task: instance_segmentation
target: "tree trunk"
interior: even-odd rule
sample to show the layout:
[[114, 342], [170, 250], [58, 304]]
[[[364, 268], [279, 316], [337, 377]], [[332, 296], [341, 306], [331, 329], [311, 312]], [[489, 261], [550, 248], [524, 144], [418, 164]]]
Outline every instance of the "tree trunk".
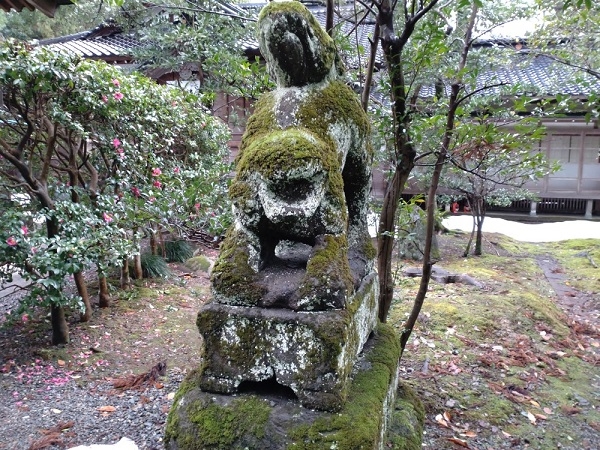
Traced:
[[394, 33], [394, 24], [393, 7], [390, 1], [385, 0], [379, 5], [378, 18], [379, 30], [381, 34], [382, 46], [389, 69], [390, 75], [392, 107], [392, 113], [394, 121], [394, 175], [387, 187], [379, 223], [378, 236], [378, 267], [380, 290], [378, 317], [381, 322], [385, 322], [393, 299], [394, 282], [392, 272], [392, 259], [396, 218], [399, 201], [406, 182], [413, 167], [416, 154], [409, 132], [410, 128], [410, 116], [407, 109], [407, 90], [404, 77], [402, 55], [403, 49], [414, 29], [413, 23], [410, 30], [405, 30], [401, 38]]
[[141, 262], [141, 256], [142, 255], [138, 254], [134, 256], [134, 275], [135, 279], [139, 279], [137, 280], [143, 279], [143, 270]]
[[129, 260], [126, 256], [123, 260], [123, 264], [121, 270], [121, 272], [120, 285], [122, 289], [127, 290], [131, 288], [131, 281], [129, 273]]
[[[66, 320], [64, 308], [59, 305], [51, 305], [52, 344], [55, 345], [67, 344], [69, 341], [69, 333], [68, 324]], [[57, 236], [59, 231], [59, 225], [56, 218], [48, 218], [46, 221], [47, 236], [50, 238]]]
[[110, 297], [109, 293], [107, 280], [106, 276], [99, 274], [99, 294], [98, 292], [99, 300], [99, 307], [105, 308], [110, 306]]
[[476, 233], [477, 226], [477, 222], [475, 214], [475, 210], [471, 205], [471, 203], [467, 197], [467, 203], [471, 212], [473, 220], [473, 224], [472, 229], [469, 240], [468, 239], [467, 245], [463, 254], [463, 257], [467, 258], [469, 255], [472, 243]]
[[[427, 293], [433, 266], [436, 261], [432, 258], [431, 254], [435, 221], [435, 198], [442, 170], [448, 155], [455, 127], [455, 120], [458, 107], [460, 103], [459, 96], [461, 88], [461, 80], [457, 80], [451, 86], [451, 92], [448, 104], [448, 110], [445, 130], [440, 149], [438, 153], [427, 197], [427, 211], [426, 237], [420, 284], [410, 315], [403, 326], [400, 339], [401, 355], [402, 355], [419, 315]], [[477, 11], [477, 6], [473, 5], [468, 27], [465, 36], [465, 41], [459, 65], [459, 73], [464, 70], [470, 45], [471, 37]]]
[[157, 242], [156, 233], [154, 229], [151, 229], [149, 239], [150, 251], [152, 255], [157, 255], [158, 253], [158, 247]]
[[52, 344], [55, 345], [67, 344], [69, 341], [69, 333], [68, 326], [65, 315], [64, 308], [61, 306], [52, 305], [51, 308], [52, 341]]
[[474, 211], [476, 222], [477, 229], [476, 236], [474, 255], [479, 256], [483, 255], [482, 246], [482, 229], [485, 216], [485, 207], [483, 199], [476, 199], [476, 206]]
[[392, 265], [394, 242], [394, 230], [398, 205], [402, 190], [408, 177], [408, 173], [404, 175], [398, 170], [396, 170], [386, 192], [380, 217], [378, 233], [378, 259], [377, 259], [380, 289], [379, 310], [378, 314], [380, 322], [386, 322], [387, 316], [393, 299], [394, 283], [392, 269]]
[[88, 292], [86, 283], [82, 272], [80, 271], [73, 274], [73, 276], [77, 289], [79, 295], [82, 299], [85, 308], [80, 317], [80, 322], [85, 322], [89, 321], [92, 315], [92, 308]]

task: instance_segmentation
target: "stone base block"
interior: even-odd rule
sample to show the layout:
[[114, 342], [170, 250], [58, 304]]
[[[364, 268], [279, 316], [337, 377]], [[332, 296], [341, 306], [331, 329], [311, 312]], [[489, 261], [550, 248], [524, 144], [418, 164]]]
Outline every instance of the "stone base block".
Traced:
[[[299, 450], [315, 450], [330, 449], [345, 450], [389, 448], [391, 442], [409, 444], [393, 448], [420, 449], [422, 426], [422, 407], [414, 396], [395, 399], [398, 385], [399, 338], [391, 327], [385, 324], [378, 326], [353, 368], [346, 401], [340, 411], [334, 413], [303, 408], [298, 401], [277, 395], [261, 393], [248, 393], [232, 396], [204, 392], [199, 388], [200, 378], [198, 373], [193, 373], [184, 381], [177, 394], [166, 425], [165, 444], [168, 450], [231, 449], [270, 450], [292, 449]], [[387, 436], [387, 429], [401, 430], [406, 436]], [[415, 415], [413, 406], [405, 407], [407, 401], [421, 412], [419, 416]], [[403, 410], [401, 425], [394, 423], [399, 420], [399, 407]]]
[[291, 389], [302, 405], [309, 408], [333, 411], [340, 409], [348, 394], [349, 377], [355, 360], [377, 323], [377, 308], [378, 286], [376, 273], [366, 277], [357, 293], [349, 300], [347, 309], [315, 312], [297, 312], [287, 309], [273, 309], [250, 307], [239, 307], [214, 303], [207, 304], [198, 314], [197, 324], [204, 341], [204, 361], [199, 383], [200, 388], [206, 391], [231, 395], [257, 382], [267, 382], [280, 385]]

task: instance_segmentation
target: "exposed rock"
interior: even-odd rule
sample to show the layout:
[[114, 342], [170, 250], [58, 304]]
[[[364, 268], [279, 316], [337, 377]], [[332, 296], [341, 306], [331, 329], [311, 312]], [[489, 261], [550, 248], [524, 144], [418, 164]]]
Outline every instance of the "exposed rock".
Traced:
[[[448, 271], [439, 267], [434, 267], [431, 274], [431, 278], [436, 281], [443, 284], [454, 283], [462, 283], [471, 285], [481, 289], [485, 288], [485, 284], [475, 279], [467, 274], [459, 274]], [[402, 272], [404, 276], [411, 277], [422, 277], [422, 268], [412, 267], [404, 268]]]

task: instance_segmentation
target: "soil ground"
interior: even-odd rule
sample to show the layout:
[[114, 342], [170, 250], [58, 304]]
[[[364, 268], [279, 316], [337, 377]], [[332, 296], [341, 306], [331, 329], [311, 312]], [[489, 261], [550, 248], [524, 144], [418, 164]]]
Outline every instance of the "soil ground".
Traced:
[[[458, 233], [440, 235], [441, 260], [438, 265], [449, 271], [470, 276], [484, 284], [483, 288], [462, 284], [440, 284], [433, 281], [423, 311], [403, 356], [402, 379], [418, 392], [425, 406], [426, 418], [423, 448], [432, 450], [462, 448], [482, 449], [600, 449], [600, 372], [598, 368], [600, 344], [600, 268], [600, 240], [575, 240], [549, 244], [523, 244], [499, 235], [486, 234], [485, 256], [462, 258], [467, 235]], [[0, 382], [3, 388], [10, 389], [9, 382], [26, 382], [28, 372], [39, 360], [76, 380], [84, 389], [89, 381], [110, 381], [127, 375], [143, 373], [162, 360], [168, 363], [167, 377], [179, 376], [199, 366], [201, 341], [195, 326], [196, 312], [210, 297], [208, 275], [181, 265], [172, 265], [174, 274], [170, 279], [146, 281], [129, 292], [114, 292], [115, 302], [111, 308], [96, 311], [89, 323], [71, 322], [71, 343], [63, 348], [51, 347], [48, 318], [43, 310], [24, 321], [4, 324], [0, 329]], [[419, 265], [411, 261], [398, 261], [397, 297], [388, 322], [400, 328], [409, 311], [419, 280], [400, 276], [403, 268]], [[202, 249], [212, 257], [216, 251]]]

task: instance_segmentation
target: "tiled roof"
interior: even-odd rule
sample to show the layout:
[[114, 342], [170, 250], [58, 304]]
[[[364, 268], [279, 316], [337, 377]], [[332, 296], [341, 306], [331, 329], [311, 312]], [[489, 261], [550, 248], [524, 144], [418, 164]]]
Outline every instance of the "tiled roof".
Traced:
[[[516, 51], [510, 46], [502, 47], [502, 52], [510, 52], [505, 59], [506, 64], [500, 67], [491, 67], [477, 76], [477, 85], [466, 90], [482, 89], [487, 86], [496, 86], [484, 91], [488, 94], [499, 94], [507, 86], [514, 86], [519, 85], [519, 94], [527, 94], [543, 96], [553, 96], [559, 94], [583, 97], [600, 90], [600, 80], [591, 76], [587, 76], [579, 70], [557, 62], [547, 55], [538, 54], [528, 49]], [[420, 96], [424, 98], [429, 98], [435, 96], [435, 89], [432, 84], [421, 89]], [[471, 51], [486, 51], [486, 48], [477, 48]], [[447, 85], [445, 94], [449, 95], [450, 89]]]
[[[492, 67], [477, 77], [477, 89], [487, 85], [500, 83], [510, 85], [521, 84], [524, 93], [535, 93], [535, 95], [552, 95], [561, 94], [584, 96], [590, 93], [592, 89], [596, 91], [600, 90], [600, 81], [590, 78], [586, 79], [574, 69], [555, 62], [546, 56], [536, 55], [527, 49], [516, 51], [510, 39], [477, 41], [472, 52], [486, 52], [491, 47], [504, 52], [508, 52], [507, 63], [501, 67]], [[54, 39], [40, 41], [40, 45], [49, 45], [53, 48], [67, 50], [83, 57], [124, 63], [129, 62], [132, 49], [141, 46], [140, 42], [132, 35], [124, 33], [117, 27], [109, 24], [101, 26], [91, 31]], [[360, 45], [364, 50], [362, 63], [367, 60], [370, 48], [369, 39], [373, 35], [374, 23], [371, 17], [363, 21], [356, 27], [352, 21], [340, 19], [340, 16], [351, 17], [355, 10], [346, 10], [336, 13], [336, 19], [344, 34], [348, 34], [352, 45]], [[249, 14], [256, 17], [264, 3], [241, 3], [231, 7], [236, 14]], [[305, 3], [320, 23], [324, 26], [326, 10], [322, 3]], [[253, 34], [249, 34], [242, 44], [243, 49], [250, 54], [258, 54], [258, 44]], [[434, 96], [434, 87], [431, 85], [421, 88], [421, 97], [427, 98]], [[380, 55], [377, 61], [382, 65], [383, 59]], [[501, 88], [497, 87], [494, 92], [499, 93]], [[580, 76], [576, 83], [576, 75]], [[352, 60], [349, 65], [355, 65]]]
[[27, 9], [31, 11], [38, 10], [50, 17], [54, 17], [54, 14], [58, 6], [72, 4], [72, 0], [0, 0], [0, 8], [8, 13], [12, 8], [18, 12], [22, 11], [23, 9]]
[[100, 59], [108, 61], [126, 62], [131, 59], [131, 50], [142, 45], [132, 34], [123, 33], [121, 29], [114, 25], [110, 24], [103, 24], [93, 30], [53, 39], [40, 40], [38, 45], [47, 46], [53, 49], [64, 51], [80, 56], [91, 59]]

